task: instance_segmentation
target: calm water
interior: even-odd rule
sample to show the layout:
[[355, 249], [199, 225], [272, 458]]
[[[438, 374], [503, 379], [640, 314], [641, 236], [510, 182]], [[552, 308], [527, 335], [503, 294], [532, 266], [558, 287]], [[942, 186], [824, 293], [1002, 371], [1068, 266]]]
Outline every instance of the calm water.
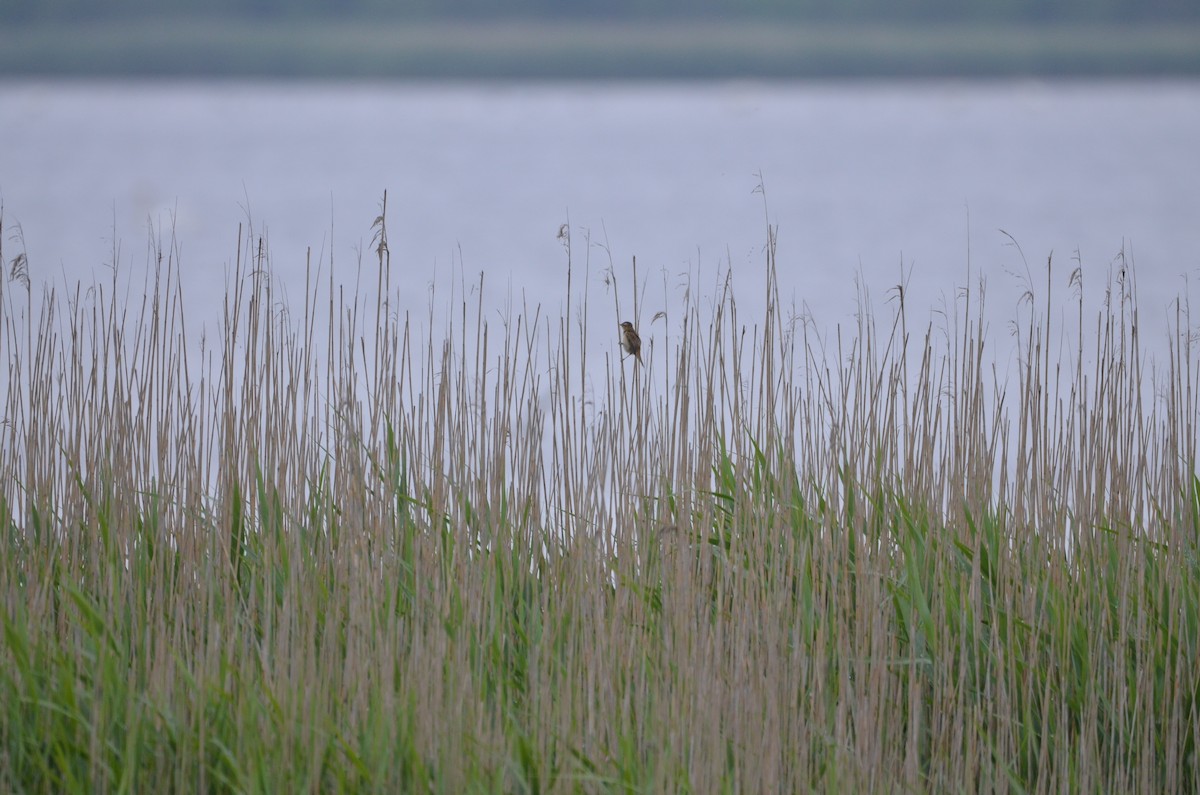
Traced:
[[559, 312], [567, 260], [557, 230], [570, 221], [577, 264], [593, 261], [585, 288], [604, 308], [613, 306], [599, 270], [612, 259], [628, 296], [630, 258], [650, 280], [643, 321], [679, 290], [679, 273], [699, 272], [702, 288], [715, 283], [719, 268], [730, 263], [750, 287], [761, 270], [766, 218], [778, 226], [782, 290], [825, 324], [845, 322], [853, 314], [857, 271], [880, 306], [903, 268], [911, 271], [913, 307], [931, 307], [965, 281], [968, 267], [987, 276], [993, 309], [1008, 311], [1021, 291], [1022, 250], [1039, 286], [1051, 251], [1061, 267], [1055, 288], [1062, 291], [1078, 254], [1088, 296], [1099, 301], [1110, 266], [1122, 248], [1133, 253], [1144, 311], [1158, 312], [1200, 269], [1200, 83], [966, 83], [627, 85], [145, 84], [0, 83], [0, 182], [7, 260], [17, 252], [11, 236], [19, 223], [35, 282], [106, 278], [116, 241], [123, 273], [145, 271], [148, 227], [177, 230], [187, 294], [211, 322], [235, 255], [239, 222], [249, 221], [267, 234], [274, 269], [298, 297], [307, 249], [352, 285], [361, 251], [369, 275], [371, 226], [386, 188], [393, 265], [405, 278], [413, 311], [427, 307], [429, 285], [486, 271], [489, 304], [521, 293]]

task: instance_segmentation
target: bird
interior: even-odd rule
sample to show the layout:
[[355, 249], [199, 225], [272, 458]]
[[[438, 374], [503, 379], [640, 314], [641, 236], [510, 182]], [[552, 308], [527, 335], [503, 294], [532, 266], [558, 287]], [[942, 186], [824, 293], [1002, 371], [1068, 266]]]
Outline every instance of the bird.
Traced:
[[627, 353], [633, 355], [637, 360], [639, 364], [643, 363], [640, 355], [641, 345], [641, 339], [631, 323], [627, 321], [619, 323], [622, 330], [621, 339], [622, 349]]

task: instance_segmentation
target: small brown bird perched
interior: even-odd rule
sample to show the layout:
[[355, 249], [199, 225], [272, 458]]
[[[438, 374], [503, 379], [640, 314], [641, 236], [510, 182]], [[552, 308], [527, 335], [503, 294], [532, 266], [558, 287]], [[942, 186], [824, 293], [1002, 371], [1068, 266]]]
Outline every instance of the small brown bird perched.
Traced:
[[622, 330], [621, 339], [621, 346], [626, 353], [634, 356], [637, 360], [639, 364], [643, 363], [640, 355], [641, 345], [641, 339], [631, 323], [627, 321], [619, 324]]

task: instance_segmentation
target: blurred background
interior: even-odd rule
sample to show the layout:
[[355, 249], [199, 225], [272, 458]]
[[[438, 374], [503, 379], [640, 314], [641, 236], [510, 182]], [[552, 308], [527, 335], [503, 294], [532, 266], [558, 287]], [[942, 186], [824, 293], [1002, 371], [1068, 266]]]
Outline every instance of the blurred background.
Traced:
[[0, 4], [0, 65], [7, 74], [89, 74], [214, 76], [505, 77], [687, 77], [691, 78], [912, 75], [1099, 75], [1195, 73], [1200, 66], [1200, 4], [1193, 0], [607, 0], [104, 0], [3, 0]]
[[[1200, 5], [1192, 0], [680, 0], [448, 0], [0, 0], [0, 189], [5, 263], [25, 253], [34, 285], [104, 281], [116, 265], [136, 295], [162, 241], [176, 259], [196, 316], [213, 321], [237, 255], [239, 227], [265, 239], [282, 291], [301, 294], [310, 263], [370, 293], [372, 228], [386, 189], [392, 263], [405, 279], [409, 310], [420, 311], [447, 285], [483, 282], [489, 306], [544, 303], [563, 310], [567, 258], [576, 266], [576, 293], [648, 327], [648, 339], [668, 333], [670, 318], [650, 328], [650, 317], [685, 294], [711, 294], [728, 268], [748, 301], [758, 299], [768, 224], [778, 229], [780, 275], [786, 302], [823, 329], [852, 320], [865, 289], [881, 307], [901, 280], [910, 286], [909, 307], [941, 317], [965, 287], [986, 280], [993, 309], [1009, 320], [1024, 291], [1047, 283], [1047, 260], [1056, 297], [1070, 297], [1071, 272], [1080, 269], [1085, 299], [1103, 300], [1110, 275], [1132, 262], [1144, 308], [1161, 317], [1200, 270]], [[638, 258], [639, 304], [634, 315], [632, 258]]]

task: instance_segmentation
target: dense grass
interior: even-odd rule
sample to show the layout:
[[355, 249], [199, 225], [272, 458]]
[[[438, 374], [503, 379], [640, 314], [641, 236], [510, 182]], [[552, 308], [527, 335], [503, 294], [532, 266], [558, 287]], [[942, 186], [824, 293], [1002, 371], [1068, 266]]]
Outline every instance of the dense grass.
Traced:
[[[1077, 348], [1058, 357], [1050, 295], [1020, 308], [1013, 326], [1020, 364], [1012, 380], [996, 375], [976, 291], [968, 289], [940, 322], [911, 330], [902, 290], [881, 325], [869, 314], [829, 339], [781, 314], [773, 243], [765, 247], [765, 316], [740, 318], [732, 284], [654, 323], [641, 305], [590, 306], [577, 300], [581, 265], [571, 262], [564, 317], [524, 308], [501, 319], [477, 298], [432, 332], [395, 308], [401, 287], [387, 255], [385, 212], [377, 222], [378, 285], [355, 297], [314, 276], [300, 306], [285, 306], [274, 289], [263, 248], [247, 233], [215, 340], [189, 339], [170, 245], [144, 302], [123, 303], [109, 284], [62, 292], [31, 290], [25, 260], [9, 246], [0, 343], [9, 366], [0, 449], [0, 579], [0, 789], [17, 792], [405, 792], [1194, 791], [1200, 784], [1200, 483], [1196, 480], [1197, 356], [1185, 303], [1166, 323], [1171, 353], [1150, 375], [1127, 270], [1118, 270], [1095, 317], [1073, 298]], [[618, 358], [616, 320], [630, 317], [653, 339], [644, 368]], [[635, 266], [605, 272], [613, 286], [640, 285]], [[612, 335], [598, 362], [591, 327]]]

